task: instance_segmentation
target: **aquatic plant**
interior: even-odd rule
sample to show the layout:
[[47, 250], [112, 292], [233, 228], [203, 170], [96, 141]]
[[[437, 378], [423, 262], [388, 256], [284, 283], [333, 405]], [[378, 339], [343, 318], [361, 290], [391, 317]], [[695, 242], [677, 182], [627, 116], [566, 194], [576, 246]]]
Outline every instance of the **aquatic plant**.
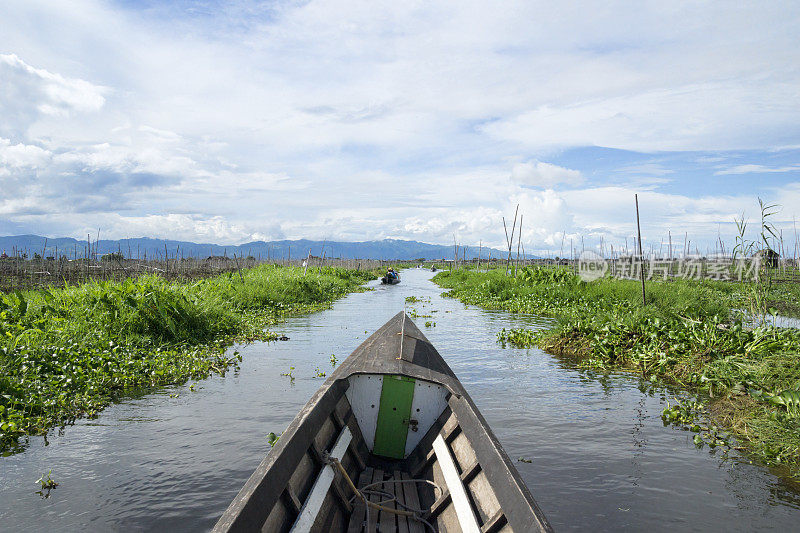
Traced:
[[751, 396], [758, 398], [762, 398], [767, 401], [775, 405], [785, 406], [787, 418], [796, 418], [800, 416], [800, 391], [796, 390], [784, 390], [777, 393], [771, 393], [767, 391], [755, 390], [750, 392]]
[[121, 281], [96, 281], [77, 286], [0, 295], [0, 454], [16, 448], [20, 436], [45, 433], [52, 425], [68, 423], [81, 416], [93, 417], [122, 394], [135, 388], [185, 383], [188, 379], [201, 380], [213, 373], [223, 374], [241, 360], [241, 354], [226, 355], [225, 350], [231, 343], [276, 339], [277, 335], [265, 329], [289, 315], [322, 309], [371, 278], [372, 273], [325, 267], [304, 277], [301, 268], [264, 265], [234, 274], [230, 273], [203, 280], [182, 282], [149, 276]]
[[504, 348], [508, 344], [520, 348], [529, 348], [537, 345], [538, 341], [538, 336], [536, 332], [520, 328], [507, 330], [504, 327], [497, 335], [499, 341]]
[[40, 487], [41, 490], [50, 490], [55, 488], [60, 484], [51, 478], [52, 470], [49, 470], [47, 474], [43, 474], [36, 482]]
[[290, 383], [293, 383], [295, 378], [293, 374], [294, 369], [296, 368], [294, 366], [290, 366], [288, 372], [281, 373], [280, 375], [283, 376], [288, 377], [290, 381]]
[[[498, 342], [518, 347], [537, 346], [550, 353], [567, 357], [577, 365], [600, 370], [621, 369], [638, 373], [647, 380], [671, 383], [697, 393], [709, 409], [708, 416], [743, 443], [765, 463], [788, 465], [793, 473], [800, 474], [800, 397], [794, 394], [800, 387], [800, 330], [789, 328], [776, 328], [763, 323], [754, 328], [736, 311], [750, 289], [747, 284], [674, 279], [667, 282], [647, 282], [648, 305], [641, 306], [641, 288], [637, 282], [607, 278], [586, 284], [574, 276], [555, 275], [553, 282], [541, 281], [542, 275], [510, 277], [498, 272], [479, 273], [461, 270], [438, 274], [433, 280], [449, 290], [446, 294], [468, 304], [556, 318], [550, 328], [538, 332], [523, 328], [503, 330], [498, 334]], [[718, 446], [728, 438], [712, 424], [699, 437], [703, 445]], [[683, 415], [672, 405], [665, 412], [665, 421], [684, 427]], [[770, 298], [797, 293], [797, 289], [783, 288], [779, 294], [769, 288], [765, 293]]]

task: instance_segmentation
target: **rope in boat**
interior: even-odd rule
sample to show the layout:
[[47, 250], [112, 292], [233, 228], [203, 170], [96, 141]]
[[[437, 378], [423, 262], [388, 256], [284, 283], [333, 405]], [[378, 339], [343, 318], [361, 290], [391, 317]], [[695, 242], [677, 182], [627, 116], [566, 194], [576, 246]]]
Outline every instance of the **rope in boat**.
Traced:
[[[439, 491], [440, 497], [443, 492], [441, 488], [435, 483], [426, 479], [392, 480], [375, 482], [365, 486], [360, 490], [356, 487], [346, 470], [337, 458], [326, 456], [324, 461], [333, 467], [341, 473], [354, 495], [350, 500], [350, 504], [355, 498], [359, 498], [365, 503], [366, 519], [366, 523], [369, 524], [369, 508], [411, 518], [424, 524], [435, 532], [435, 528], [426, 520], [421, 516], [427, 511], [422, 509], [415, 509], [397, 500], [395, 495], [386, 492], [374, 490], [370, 490], [370, 487], [387, 483], [426, 483], [431, 485]], [[380, 502], [373, 502], [368, 500], [366, 494], [388, 496], [390, 500], [383, 500]], [[396, 504], [406, 509], [394, 509], [380, 504], [392, 502]]]

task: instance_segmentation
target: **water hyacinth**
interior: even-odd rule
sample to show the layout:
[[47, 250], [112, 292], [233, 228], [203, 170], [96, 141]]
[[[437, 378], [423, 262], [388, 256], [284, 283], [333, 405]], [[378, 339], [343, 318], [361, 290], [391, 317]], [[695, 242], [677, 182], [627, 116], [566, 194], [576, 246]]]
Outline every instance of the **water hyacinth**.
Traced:
[[235, 341], [271, 340], [277, 336], [265, 329], [289, 314], [314, 311], [328, 306], [334, 300], [358, 288], [375, 274], [336, 268], [322, 268], [304, 276], [302, 269], [264, 265], [242, 272], [242, 276], [228, 274], [189, 283], [167, 281], [154, 275], [119, 281], [91, 282], [80, 286], [0, 295], [0, 451], [6, 454], [18, 449], [19, 436], [46, 433], [53, 425], [67, 423], [81, 416], [93, 417], [119, 395], [136, 388], [185, 383], [187, 379], [202, 379], [213, 373], [222, 373], [239, 362], [238, 354], [226, 355], [225, 348]]
[[[753, 289], [746, 284], [676, 279], [661, 283], [649, 282], [647, 286], [648, 306], [641, 305], [641, 288], [638, 282], [608, 278], [586, 283], [567, 270], [559, 268], [523, 268], [514, 277], [497, 270], [481, 273], [464, 270], [437, 274], [434, 280], [450, 291], [445, 294], [481, 307], [555, 318], [552, 326], [542, 330], [515, 329], [502, 331], [497, 335], [500, 343], [522, 348], [537, 346], [550, 353], [567, 357], [584, 367], [633, 371], [650, 380], [674, 384], [699, 394], [707, 405], [709, 414], [741, 441], [746, 442], [750, 451], [766, 463], [788, 465], [791, 476], [800, 474], [800, 350], [800, 331], [792, 328], [776, 328], [762, 321], [754, 325], [738, 310]], [[768, 294], [782, 310], [798, 312], [795, 295], [799, 290], [784, 286], [768, 290]], [[702, 443], [716, 445], [723, 440], [715, 431], [703, 433]], [[674, 408], [665, 413], [665, 421], [682, 420]]]

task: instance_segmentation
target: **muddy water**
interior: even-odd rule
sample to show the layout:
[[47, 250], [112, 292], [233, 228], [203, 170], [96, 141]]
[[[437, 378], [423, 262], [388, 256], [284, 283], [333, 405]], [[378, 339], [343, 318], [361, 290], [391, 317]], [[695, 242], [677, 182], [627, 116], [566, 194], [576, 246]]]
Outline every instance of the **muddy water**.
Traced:
[[[429, 281], [431, 272], [410, 270], [398, 286], [375, 286], [375, 291], [350, 295], [323, 313], [292, 319], [278, 328], [290, 341], [236, 347], [245, 358], [239, 371], [186, 386], [163, 389], [126, 400], [105, 410], [98, 419], [81, 421], [46, 439], [34, 438], [24, 453], [0, 459], [0, 530], [111, 531], [196, 531], [210, 528], [268, 450], [267, 432], [281, 432], [323, 381], [315, 373], [331, 371], [331, 354], [340, 361], [370, 334], [405, 306], [405, 297], [413, 295], [431, 300], [407, 305], [421, 315], [416, 322], [455, 370], [511, 457], [532, 461], [515, 463], [532, 492], [557, 530], [794, 530], [800, 522], [800, 498], [767, 470], [736, 456], [696, 449], [689, 433], [663, 427], [659, 416], [671, 393], [627, 375], [603, 375], [574, 370], [539, 350], [504, 349], [496, 343], [496, 332], [505, 327], [541, 327], [545, 321], [477, 309], [440, 297], [441, 290]], [[46, 500], [36, 493], [35, 480], [50, 469], [59, 486]], [[294, 382], [283, 375], [293, 365]]]

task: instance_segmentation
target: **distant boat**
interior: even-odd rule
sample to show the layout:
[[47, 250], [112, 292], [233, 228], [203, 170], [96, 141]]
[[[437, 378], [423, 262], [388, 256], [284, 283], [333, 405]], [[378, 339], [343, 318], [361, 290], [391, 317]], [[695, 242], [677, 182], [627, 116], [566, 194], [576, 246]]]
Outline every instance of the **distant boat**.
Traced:
[[291, 532], [395, 532], [426, 533], [430, 531], [507, 532], [553, 531], [514, 466], [464, 388], [445, 361], [405, 313], [400, 312], [366, 340], [337, 368], [291, 423], [213, 528], [216, 533], [248, 531]]

